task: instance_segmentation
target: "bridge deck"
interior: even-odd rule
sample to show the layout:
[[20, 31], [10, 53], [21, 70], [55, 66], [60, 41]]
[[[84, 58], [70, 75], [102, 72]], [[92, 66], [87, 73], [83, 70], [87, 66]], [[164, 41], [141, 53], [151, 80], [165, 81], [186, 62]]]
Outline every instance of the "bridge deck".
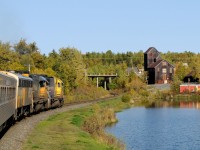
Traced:
[[115, 74], [88, 74], [87, 77], [117, 77], [119, 75]]

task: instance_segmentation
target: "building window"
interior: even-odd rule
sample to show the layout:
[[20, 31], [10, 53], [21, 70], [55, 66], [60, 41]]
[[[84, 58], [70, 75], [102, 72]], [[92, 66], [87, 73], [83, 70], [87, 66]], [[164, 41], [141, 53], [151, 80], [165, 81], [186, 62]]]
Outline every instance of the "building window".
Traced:
[[163, 66], [166, 66], [167, 64], [166, 60], [165, 62], [164, 60], [162, 63]]
[[157, 68], [157, 72], [161, 71], [160, 70], [160, 68]]
[[170, 73], [172, 73], [173, 72], [173, 68], [170, 68]]
[[162, 71], [162, 73], [167, 73], [167, 69], [165, 68], [163, 68]]

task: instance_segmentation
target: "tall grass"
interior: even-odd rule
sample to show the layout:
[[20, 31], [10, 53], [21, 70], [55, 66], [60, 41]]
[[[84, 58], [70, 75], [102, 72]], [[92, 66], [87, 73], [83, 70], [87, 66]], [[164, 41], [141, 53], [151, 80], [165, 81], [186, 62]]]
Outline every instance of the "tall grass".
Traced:
[[102, 142], [107, 144], [113, 146], [113, 148], [124, 149], [126, 149], [125, 148], [124, 144], [112, 136], [105, 133], [104, 129], [106, 125], [118, 122], [113, 108], [109, 108], [109, 107], [101, 109], [99, 105], [94, 105], [94, 107], [93, 107], [95, 111], [94, 114], [85, 120], [82, 126], [83, 130], [89, 133], [95, 138], [101, 141]]
[[51, 116], [46, 120], [39, 123], [36, 128], [32, 131], [23, 146], [23, 150], [31, 150], [38, 149], [49, 150], [54, 149], [65, 150], [107, 150], [120, 149], [124, 149], [124, 145], [113, 137], [109, 135], [104, 132], [104, 127], [108, 124], [116, 121], [115, 112], [129, 107], [129, 103], [123, 103], [120, 98], [115, 99], [107, 101], [97, 103], [97, 104], [62, 113]]
[[65, 99], [65, 103], [77, 102], [81, 102], [91, 100], [91, 101], [94, 100], [105, 97], [109, 97], [110, 96], [109, 91], [106, 90], [101, 87], [98, 88], [92, 85], [88, 86], [83, 85], [83, 86], [77, 88], [72, 91], [67, 95], [66, 95]]

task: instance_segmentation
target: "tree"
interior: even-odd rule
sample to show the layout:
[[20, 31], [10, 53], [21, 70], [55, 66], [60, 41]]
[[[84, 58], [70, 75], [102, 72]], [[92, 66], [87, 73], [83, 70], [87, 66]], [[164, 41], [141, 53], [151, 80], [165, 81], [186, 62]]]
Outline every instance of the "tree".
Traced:
[[39, 52], [39, 48], [37, 46], [35, 42], [34, 42], [32, 43], [31, 43], [28, 45], [29, 49], [29, 54], [34, 53], [38, 52], [37, 53]]
[[19, 70], [23, 68], [23, 65], [22, 67], [19, 61], [18, 55], [14, 52], [11, 50], [11, 46], [10, 43], [4, 43], [0, 42], [0, 65], [1, 63], [0, 68], [0, 70]]
[[174, 74], [173, 81], [170, 86], [170, 89], [173, 94], [178, 94], [179, 92], [179, 90], [181, 82], [179, 78], [175, 75]]
[[46, 57], [45, 56], [40, 54], [39, 52], [36, 52], [34, 53], [31, 54], [32, 61], [33, 59], [34, 65], [35, 67], [41, 69], [45, 69], [45, 61]]
[[126, 70], [127, 69], [127, 65], [125, 63], [117, 65], [116, 71], [118, 76], [119, 76], [116, 81], [119, 88], [125, 88], [128, 81]]
[[184, 66], [182, 62], [178, 62], [178, 64], [177, 62], [175, 66], [176, 70], [175, 73], [177, 78], [180, 80], [183, 80], [184, 78], [190, 71], [189, 67], [185, 66]]
[[21, 39], [18, 43], [14, 45], [14, 47], [15, 51], [21, 55], [30, 54], [37, 52], [39, 52], [39, 50], [35, 42], [28, 44], [27, 43], [25, 39]]
[[18, 43], [14, 45], [14, 47], [15, 51], [21, 55], [27, 54], [29, 52], [29, 48], [27, 44], [25, 39], [21, 39]]
[[195, 78], [199, 78], [200, 80], [200, 59], [199, 54], [195, 54], [197, 55], [193, 56], [193, 58], [191, 62], [190, 66], [194, 72], [194, 76]]
[[24, 68], [23, 70], [29, 70], [30, 68], [28, 67], [34, 68], [35, 66], [34, 67], [34, 62], [32, 58], [29, 54], [25, 54], [27, 55], [21, 55], [20, 60], [21, 65], [25, 67]]
[[82, 84], [84, 84], [85, 74], [85, 64], [83, 63], [83, 59], [81, 54], [78, 50], [74, 48], [69, 48], [69, 47], [67, 48], [63, 48], [59, 50], [60, 56], [61, 64], [59, 68], [59, 73], [64, 81], [65, 84], [69, 90], [71, 90]]

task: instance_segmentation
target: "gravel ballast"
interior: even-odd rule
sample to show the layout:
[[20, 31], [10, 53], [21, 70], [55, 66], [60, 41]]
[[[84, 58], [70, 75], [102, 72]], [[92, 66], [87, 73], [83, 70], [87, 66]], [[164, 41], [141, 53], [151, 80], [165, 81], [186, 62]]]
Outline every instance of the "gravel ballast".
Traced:
[[65, 112], [74, 109], [79, 108], [90, 105], [92, 103], [82, 103], [84, 104], [79, 104], [67, 106], [64, 106], [61, 108], [54, 109], [42, 112], [38, 113], [40, 114], [32, 115], [31, 117], [27, 117], [18, 122], [17, 122], [11, 127], [10, 128], [0, 140], [0, 150], [21, 150], [22, 148], [23, 143], [25, 142], [28, 136], [39, 122], [46, 119], [50, 116], [55, 114]]

